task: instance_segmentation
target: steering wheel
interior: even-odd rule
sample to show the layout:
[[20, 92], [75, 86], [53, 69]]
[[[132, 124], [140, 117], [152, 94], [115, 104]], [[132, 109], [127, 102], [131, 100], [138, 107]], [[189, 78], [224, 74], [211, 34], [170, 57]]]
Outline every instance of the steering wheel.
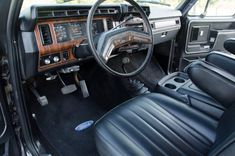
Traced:
[[[140, 14], [142, 18], [143, 22], [143, 24], [146, 28], [146, 31], [142, 31], [134, 28], [128, 27], [123, 27], [115, 29], [112, 29], [102, 33], [99, 38], [97, 48], [95, 45], [93, 37], [93, 20], [95, 13], [100, 4], [107, 0], [98, 0], [92, 7], [89, 12], [89, 14], [87, 20], [87, 38], [89, 46], [95, 59], [102, 68], [114, 75], [124, 77], [129, 77], [134, 76], [138, 74], [145, 69], [152, 56], [153, 48], [153, 36], [151, 26], [150, 24], [147, 16], [141, 7], [135, 1], [131, 0], [126, 0], [126, 2], [130, 3]], [[135, 70], [131, 72], [122, 73], [114, 70], [110, 68], [107, 64], [108, 60], [109, 60], [112, 53], [115, 49], [122, 47], [126, 45], [132, 44], [133, 43], [144, 44], [148, 45], [148, 50], [145, 58], [142, 64]]]

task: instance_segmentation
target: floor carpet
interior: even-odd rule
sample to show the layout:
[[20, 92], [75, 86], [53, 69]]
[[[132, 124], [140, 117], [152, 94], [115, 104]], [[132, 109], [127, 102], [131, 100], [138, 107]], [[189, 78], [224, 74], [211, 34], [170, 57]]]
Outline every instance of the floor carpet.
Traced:
[[46, 86], [38, 90], [40, 93], [47, 96], [49, 103], [48, 105], [43, 107], [36, 103], [33, 107], [34, 112], [36, 116], [36, 121], [41, 132], [51, 145], [57, 150], [60, 155], [67, 156], [73, 156], [77, 155], [92, 156], [98, 155], [95, 145], [94, 134], [94, 130], [93, 125], [89, 128], [79, 132], [75, 131], [75, 127], [80, 124], [86, 121], [90, 120], [97, 121], [107, 110], [103, 109], [99, 106], [90, 98], [84, 99], [79, 90], [73, 93], [68, 95], [62, 95], [60, 91], [60, 85], [56, 82], [54, 85], [52, 81]]

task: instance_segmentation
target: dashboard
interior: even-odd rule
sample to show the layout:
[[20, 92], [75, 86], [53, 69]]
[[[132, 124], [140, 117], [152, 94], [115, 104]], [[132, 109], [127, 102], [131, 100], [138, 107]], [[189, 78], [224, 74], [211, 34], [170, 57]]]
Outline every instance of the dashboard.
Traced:
[[[21, 50], [22, 52], [21, 57], [23, 78], [26, 79], [33, 77], [39, 74], [43, 74], [47, 72], [54, 71], [64, 67], [70, 66], [84, 60], [92, 58], [86, 39], [87, 36], [86, 31], [86, 20], [91, 6], [79, 5], [34, 5], [22, 12], [19, 18], [20, 28], [20, 39], [22, 43]], [[164, 9], [165, 11], [143, 5], [142, 7], [148, 17], [153, 30], [154, 38], [154, 43], [156, 44], [170, 40], [175, 37], [180, 28], [180, 18], [181, 14], [179, 11], [172, 9], [168, 10]], [[93, 22], [93, 32], [94, 38], [103, 32], [107, 31], [118, 25], [126, 17], [131, 14], [136, 18], [128, 25], [143, 29], [144, 25], [137, 20], [139, 15], [133, 7], [125, 4], [120, 5], [105, 5], [98, 8], [95, 14]], [[78, 53], [75, 54], [75, 48]]]
[[[34, 31], [39, 52], [38, 69], [39, 72], [47, 70], [56, 67], [66, 64], [76, 62], [78, 59], [74, 55], [74, 50], [73, 52], [75, 46], [87, 46], [87, 44], [81, 45], [82, 43], [86, 43], [86, 18], [69, 18], [67, 19], [56, 19], [58, 20], [52, 19], [44, 20], [37, 23]], [[103, 32], [108, 30], [108, 22], [113, 22], [113, 19], [109, 17], [95, 17], [93, 23], [93, 35], [95, 36]], [[113, 23], [112, 24], [113, 27]]]

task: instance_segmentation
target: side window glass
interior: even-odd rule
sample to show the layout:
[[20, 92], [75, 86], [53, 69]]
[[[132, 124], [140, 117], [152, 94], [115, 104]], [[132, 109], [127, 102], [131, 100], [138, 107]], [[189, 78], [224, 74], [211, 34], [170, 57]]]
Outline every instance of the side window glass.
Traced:
[[[196, 4], [194, 6], [189, 12], [189, 16], [197, 16], [205, 14], [203, 15], [207, 16], [233, 16], [235, 13], [235, 0], [209, 0], [208, 6], [206, 7], [207, 1], [208, 0], [198, 0]], [[206, 9], [206, 13], [205, 10], [205, 8]]]

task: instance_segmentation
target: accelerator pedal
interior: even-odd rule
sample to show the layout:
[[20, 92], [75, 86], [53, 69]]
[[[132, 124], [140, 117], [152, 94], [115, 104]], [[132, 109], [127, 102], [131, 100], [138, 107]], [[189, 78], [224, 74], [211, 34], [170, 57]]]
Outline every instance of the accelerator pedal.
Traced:
[[80, 87], [83, 97], [86, 98], [90, 96], [87, 85], [86, 86], [86, 82], [87, 81], [83, 80], [82, 79], [77, 72], [76, 72], [74, 76], [76, 84]]
[[89, 97], [89, 93], [85, 80], [81, 80], [80, 82], [79, 80], [79, 85], [81, 89], [83, 97], [85, 98]]

